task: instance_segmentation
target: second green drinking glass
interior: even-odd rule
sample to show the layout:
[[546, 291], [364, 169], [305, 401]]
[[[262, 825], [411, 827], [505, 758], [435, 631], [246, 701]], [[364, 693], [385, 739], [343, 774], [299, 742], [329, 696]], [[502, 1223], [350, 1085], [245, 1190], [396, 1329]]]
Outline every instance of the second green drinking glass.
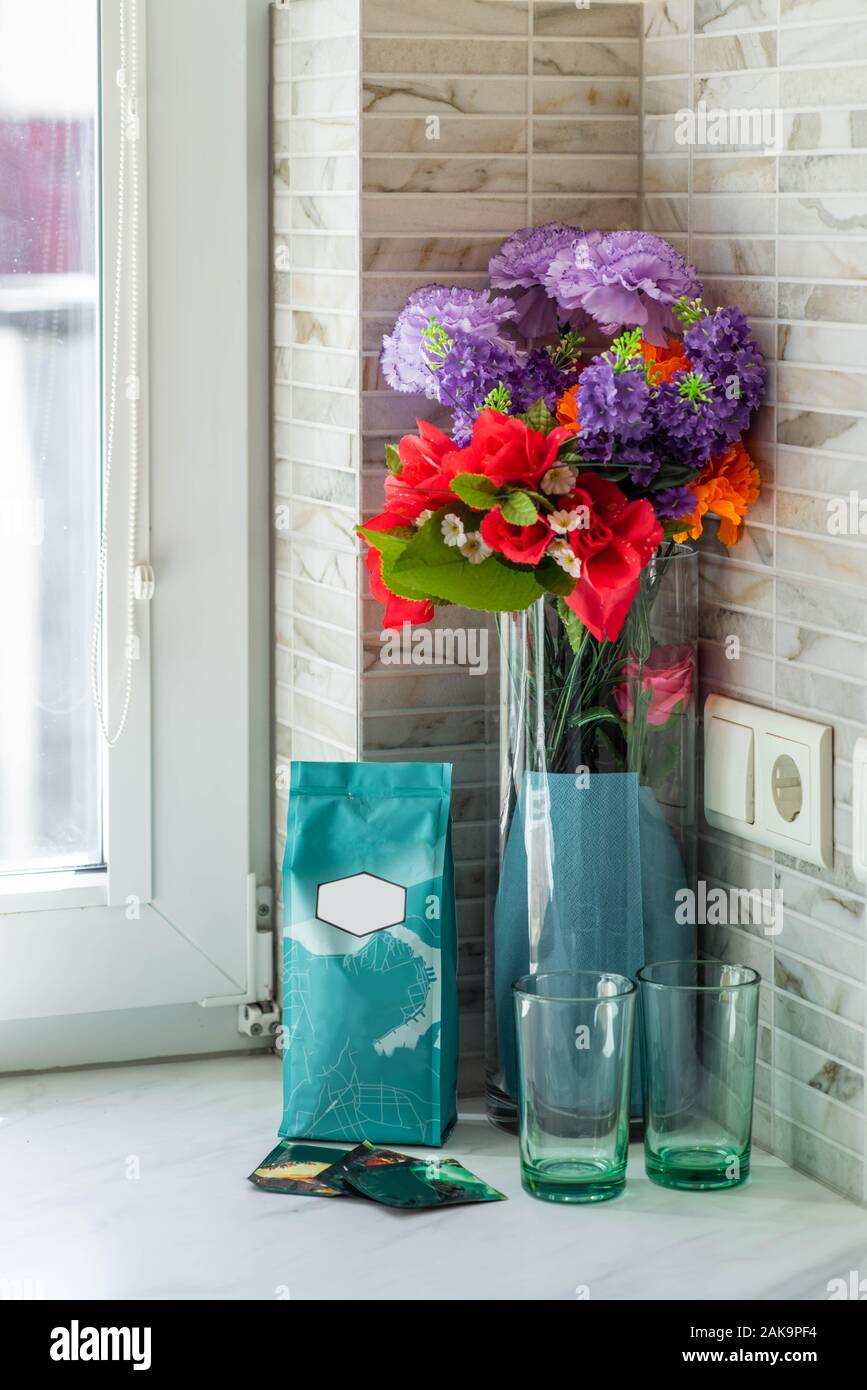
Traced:
[[744, 965], [707, 960], [667, 962], [644, 966], [638, 973], [644, 1082], [645, 1156], [647, 1174], [654, 1182], [667, 1187], [697, 1190], [733, 1187], [745, 1181], [749, 1173], [760, 975]]
[[588, 971], [546, 973], [523, 977], [513, 984], [518, 1058], [518, 1108], [523, 1188], [536, 1197], [553, 1202], [593, 1202], [617, 1196], [624, 1188], [628, 1149], [630, 1080], [636, 987], [632, 981], [615, 974]]

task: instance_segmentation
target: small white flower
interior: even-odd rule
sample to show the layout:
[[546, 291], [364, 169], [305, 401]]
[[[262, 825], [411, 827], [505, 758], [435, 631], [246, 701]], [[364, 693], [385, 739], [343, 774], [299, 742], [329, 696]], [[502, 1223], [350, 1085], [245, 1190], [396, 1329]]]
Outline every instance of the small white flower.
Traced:
[[462, 553], [472, 564], [480, 564], [494, 552], [484, 543], [480, 531], [467, 532], [460, 544]]
[[565, 465], [558, 465], [547, 470], [541, 481], [541, 492], [551, 495], [564, 495], [569, 493], [574, 487], [576, 476], [575, 469]]
[[417, 528], [421, 528], [435, 513], [430, 509], [426, 509], [418, 514], [413, 523]]
[[548, 520], [553, 531], [562, 536], [578, 528], [581, 520], [578, 509], [572, 510], [557, 510], [549, 515]]
[[580, 577], [581, 571], [581, 559], [577, 557], [569, 544], [563, 538], [558, 538], [549, 545], [547, 553], [567, 574], [576, 579]]
[[442, 518], [441, 529], [446, 545], [453, 547], [462, 545], [465, 535], [463, 523], [459, 516], [455, 514], [447, 514]]

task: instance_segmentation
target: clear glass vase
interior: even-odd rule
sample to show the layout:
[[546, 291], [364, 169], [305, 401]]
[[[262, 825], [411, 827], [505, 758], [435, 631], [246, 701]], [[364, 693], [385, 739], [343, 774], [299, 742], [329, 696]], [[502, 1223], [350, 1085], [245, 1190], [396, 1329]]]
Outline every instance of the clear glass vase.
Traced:
[[[497, 843], [487, 856], [485, 985], [486, 1102], [489, 1118], [498, 1126], [516, 1132], [516, 1048], [511, 985], [519, 977], [543, 972], [595, 970], [633, 977], [644, 963], [693, 954], [695, 933], [683, 908], [695, 886], [696, 833], [695, 778], [697, 618], [697, 552], [667, 541], [643, 571], [639, 589], [617, 640], [601, 642], [585, 629], [570, 639], [554, 596], [546, 596], [526, 611], [504, 615], [500, 622], [499, 807]], [[636, 1132], [641, 1126], [641, 1069], [635, 1055], [629, 1112]]]

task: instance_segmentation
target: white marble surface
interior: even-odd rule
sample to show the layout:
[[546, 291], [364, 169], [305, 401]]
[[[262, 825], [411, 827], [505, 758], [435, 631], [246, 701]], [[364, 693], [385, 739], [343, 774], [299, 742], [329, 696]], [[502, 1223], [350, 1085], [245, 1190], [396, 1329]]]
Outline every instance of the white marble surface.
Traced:
[[508, 1202], [429, 1212], [393, 1212], [362, 1201], [322, 1200], [263, 1193], [244, 1178], [272, 1147], [280, 1108], [280, 1068], [274, 1057], [254, 1056], [20, 1077], [0, 1080], [0, 1289], [32, 1288], [46, 1298], [278, 1299], [575, 1299], [582, 1286], [591, 1299], [825, 1299], [828, 1279], [867, 1269], [867, 1214], [762, 1153], [755, 1156], [753, 1176], [743, 1189], [717, 1194], [666, 1193], [645, 1179], [640, 1150], [632, 1152], [627, 1192], [621, 1199], [592, 1208], [551, 1206], [528, 1197], [520, 1188], [515, 1143], [474, 1114], [462, 1119], [448, 1150], [510, 1197]]

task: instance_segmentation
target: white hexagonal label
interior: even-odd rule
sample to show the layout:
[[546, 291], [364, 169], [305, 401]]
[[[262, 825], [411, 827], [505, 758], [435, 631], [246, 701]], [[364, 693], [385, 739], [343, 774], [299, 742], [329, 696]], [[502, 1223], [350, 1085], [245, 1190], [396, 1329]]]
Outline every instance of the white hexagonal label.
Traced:
[[355, 936], [363, 936], [401, 924], [405, 920], [406, 906], [406, 888], [368, 873], [360, 873], [322, 884], [318, 886], [316, 918]]

